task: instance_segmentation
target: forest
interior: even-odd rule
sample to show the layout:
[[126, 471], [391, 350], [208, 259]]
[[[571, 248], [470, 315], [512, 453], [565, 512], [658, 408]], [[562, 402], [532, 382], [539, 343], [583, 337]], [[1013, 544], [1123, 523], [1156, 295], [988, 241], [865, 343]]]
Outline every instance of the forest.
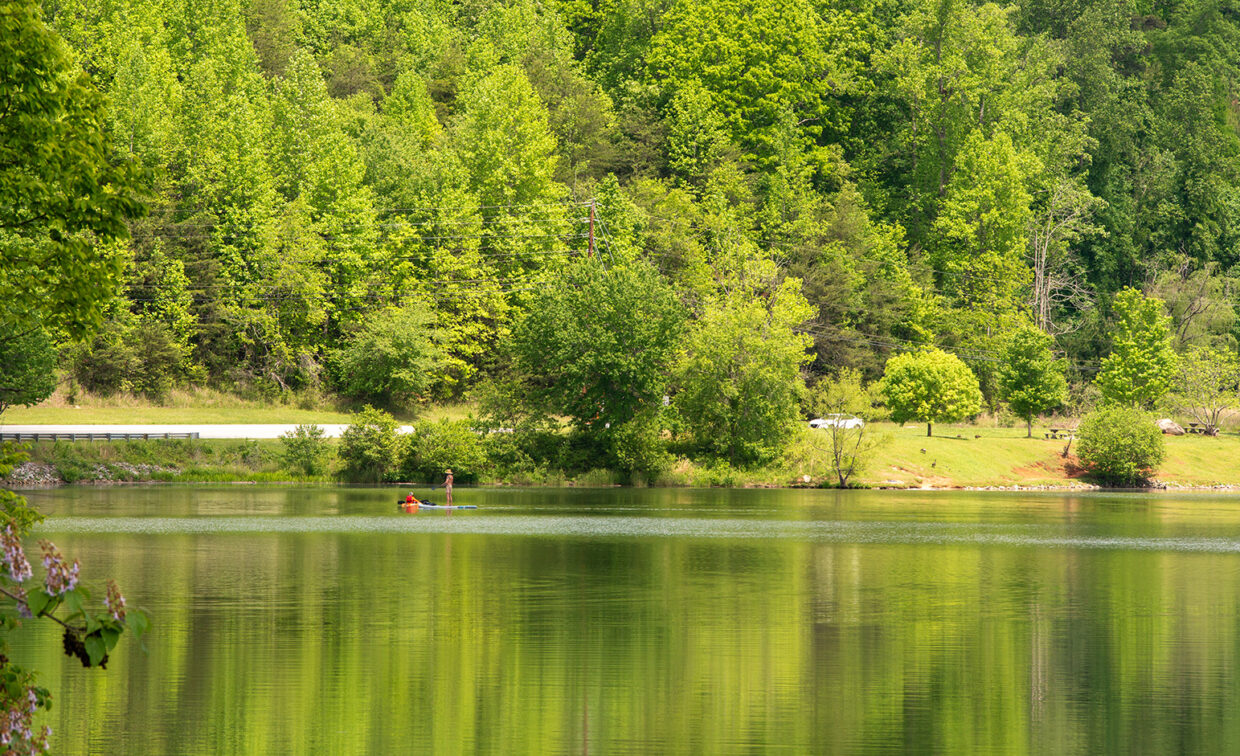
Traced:
[[780, 445], [759, 430], [800, 416], [806, 390], [824, 377], [876, 381], [890, 357], [931, 345], [961, 358], [977, 376], [987, 408], [999, 407], [1001, 355], [1016, 331], [1040, 329], [1068, 371], [1069, 405], [1088, 407], [1103, 358], [1111, 354], [1116, 295], [1129, 287], [1165, 302], [1173, 348], [1235, 351], [1240, 224], [1240, 3], [1230, 0], [1030, 0], [1012, 5], [948, 0], [509, 0], [165, 0], [48, 0], [41, 11], [97, 94], [108, 159], [143, 210], [126, 213], [126, 234], [94, 232], [92, 248], [108, 268], [92, 286], [116, 289], [84, 329], [43, 321], [21, 344], [48, 343], [70, 383], [93, 393], [132, 392], [157, 398], [178, 385], [207, 385], [263, 397], [304, 393], [398, 409], [467, 397], [503, 426], [543, 426], [559, 418], [578, 431], [603, 433], [622, 466], [641, 467], [642, 438], [678, 433], [733, 461], [768, 459]]

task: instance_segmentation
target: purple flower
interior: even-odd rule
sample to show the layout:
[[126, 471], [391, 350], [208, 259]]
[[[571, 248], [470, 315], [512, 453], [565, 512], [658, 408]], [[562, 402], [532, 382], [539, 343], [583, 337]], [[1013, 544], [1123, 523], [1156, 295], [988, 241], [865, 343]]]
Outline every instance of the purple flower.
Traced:
[[0, 557], [12, 580], [19, 583], [29, 579], [32, 575], [31, 567], [26, 557], [21, 543], [13, 529], [12, 524], [8, 524], [0, 534]]
[[71, 566], [66, 564], [63, 557], [52, 542], [40, 539], [39, 544], [43, 552], [43, 563], [47, 571], [45, 579], [45, 586], [47, 593], [53, 596], [57, 596], [74, 589], [78, 582], [80, 570], [80, 563], [75, 559]]
[[110, 611], [113, 618], [118, 621], [124, 620], [125, 614], [125, 600], [114, 580], [109, 579], [107, 582], [107, 590], [103, 602], [106, 608]]

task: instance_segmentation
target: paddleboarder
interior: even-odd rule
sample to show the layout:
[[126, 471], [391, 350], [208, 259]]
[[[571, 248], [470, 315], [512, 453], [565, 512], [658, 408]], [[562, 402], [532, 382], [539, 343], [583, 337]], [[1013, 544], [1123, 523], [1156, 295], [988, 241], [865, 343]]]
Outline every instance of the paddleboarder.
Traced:
[[452, 469], [449, 468], [445, 470], [446, 478], [443, 485], [445, 490], [446, 505], [451, 506], [453, 501], [453, 484], [454, 478]]

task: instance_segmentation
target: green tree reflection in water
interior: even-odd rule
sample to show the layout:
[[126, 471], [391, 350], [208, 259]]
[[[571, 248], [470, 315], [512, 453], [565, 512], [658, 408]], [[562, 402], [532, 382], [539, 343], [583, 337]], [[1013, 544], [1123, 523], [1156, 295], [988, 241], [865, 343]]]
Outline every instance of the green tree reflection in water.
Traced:
[[[60, 509], [80, 517], [50, 522], [52, 530], [97, 513], [148, 516], [150, 534], [107, 517], [56, 539], [125, 584], [147, 587], [140, 600], [161, 618], [148, 655], [127, 654], [105, 678], [73, 675], [50, 639], [24, 640], [49, 682], [64, 690], [58, 741], [65, 753], [732, 753], [746, 751], [1020, 753], [1235, 752], [1240, 745], [1236, 664], [1240, 553], [1221, 551], [1240, 542], [1240, 501], [1225, 499], [1182, 507], [1130, 500], [993, 497], [918, 499], [816, 492], [559, 492], [538, 494], [466, 492], [501, 502], [493, 511], [521, 535], [463, 532], [482, 520], [357, 518], [378, 511], [381, 492], [162, 490], [166, 511], [153, 510], [145, 491], [92, 492]], [[188, 532], [241, 512], [275, 532]], [[851, 535], [833, 541], [816, 535], [816, 522], [851, 522]], [[343, 525], [326, 531], [313, 516], [327, 513]], [[761, 537], [738, 537], [736, 523]]]

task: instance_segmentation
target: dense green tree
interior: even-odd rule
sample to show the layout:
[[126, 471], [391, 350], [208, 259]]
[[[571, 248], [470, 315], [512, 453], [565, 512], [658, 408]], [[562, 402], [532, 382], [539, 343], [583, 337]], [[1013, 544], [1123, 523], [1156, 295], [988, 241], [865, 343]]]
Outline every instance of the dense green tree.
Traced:
[[1049, 335], [1035, 328], [1026, 327], [1014, 332], [1004, 351], [998, 378], [1001, 398], [1006, 401], [1014, 414], [1024, 420], [1027, 426], [1027, 437], [1032, 437], [1032, 419], [1060, 406], [1067, 400], [1067, 382], [1065, 376], [1065, 363], [1055, 358], [1051, 351], [1054, 341]]
[[671, 289], [652, 267], [639, 262], [607, 269], [595, 258], [572, 263], [552, 277], [530, 302], [528, 313], [514, 328], [511, 340], [514, 371], [526, 384], [526, 399], [538, 412], [569, 417], [578, 429], [600, 429], [622, 425], [658, 406], [667, 390], [673, 358], [684, 326], [686, 312]]
[[498, 66], [478, 78], [463, 92], [461, 120], [454, 124], [454, 143], [469, 174], [472, 188], [482, 204], [490, 207], [540, 205], [562, 198], [554, 182], [556, 159], [556, 140], [550, 129], [546, 109], [521, 69], [509, 64]]
[[345, 395], [361, 400], [392, 406], [407, 406], [429, 398], [429, 390], [436, 384], [443, 360], [443, 353], [434, 324], [434, 316], [425, 305], [411, 304], [404, 307], [376, 311], [360, 322], [341, 348], [331, 353], [331, 366], [335, 383]]
[[848, 113], [836, 100], [857, 92], [860, 61], [868, 46], [853, 13], [832, 13], [825, 17], [814, 4], [800, 0], [710, 0], [704, 3], [677, 2], [669, 9], [647, 55], [648, 79], [670, 99], [685, 88], [699, 84], [723, 118], [734, 139], [765, 158], [772, 150], [771, 140], [780, 123], [790, 111], [809, 142], [825, 131], [843, 130]]
[[1169, 390], [1177, 368], [1177, 358], [1171, 347], [1170, 317], [1165, 314], [1163, 301], [1145, 296], [1138, 291], [1126, 288], [1115, 296], [1113, 305], [1116, 319], [1111, 335], [1112, 351], [1103, 361], [1096, 382], [1106, 402], [1151, 409]]
[[804, 383], [799, 369], [809, 360], [810, 337], [794, 330], [812, 316], [812, 310], [800, 292], [800, 281], [789, 278], [764, 297], [740, 289], [717, 305], [708, 308], [689, 333], [678, 371], [678, 390], [674, 405], [694, 442], [702, 449], [718, 455], [735, 465], [762, 463], [775, 457], [784, 447], [794, 431]]
[[331, 451], [327, 444], [323, 428], [313, 424], [303, 424], [281, 435], [282, 453], [284, 463], [291, 469], [296, 470], [307, 476], [322, 474]]
[[40, 327], [22, 333], [12, 334], [0, 340], [0, 415], [11, 406], [30, 406], [37, 404], [50, 396], [56, 388], [56, 351], [50, 337]]
[[897, 355], [889, 360], [879, 389], [894, 421], [898, 423], [915, 420], [927, 423], [927, 436], [931, 436], [934, 422], [958, 422], [980, 412], [982, 397], [976, 376], [957, 356], [937, 349]]
[[421, 423], [412, 436], [404, 466], [411, 479], [429, 482], [441, 482], [445, 469], [452, 469], [456, 480], [460, 482], [474, 482], [487, 471], [487, 460], [480, 437], [470, 420], [451, 420], [445, 418], [433, 423], [429, 422]]
[[342, 434], [338, 450], [338, 454], [343, 465], [343, 474], [347, 480], [354, 482], [376, 483], [382, 481], [399, 467], [407, 446], [407, 438], [400, 433], [400, 429], [394, 418], [386, 412], [367, 406], [353, 417], [352, 421]]
[[135, 197], [135, 175], [130, 164], [113, 160], [103, 133], [109, 112], [104, 99], [75, 62], [64, 42], [44, 25], [38, 5], [30, 2], [4, 2], [0, 9], [0, 99], [6, 104], [0, 112], [0, 266], [0, 334], [20, 335], [39, 322], [54, 333], [81, 336], [99, 323], [108, 294], [117, 291], [123, 258], [118, 240], [128, 235], [125, 221], [143, 209]]

